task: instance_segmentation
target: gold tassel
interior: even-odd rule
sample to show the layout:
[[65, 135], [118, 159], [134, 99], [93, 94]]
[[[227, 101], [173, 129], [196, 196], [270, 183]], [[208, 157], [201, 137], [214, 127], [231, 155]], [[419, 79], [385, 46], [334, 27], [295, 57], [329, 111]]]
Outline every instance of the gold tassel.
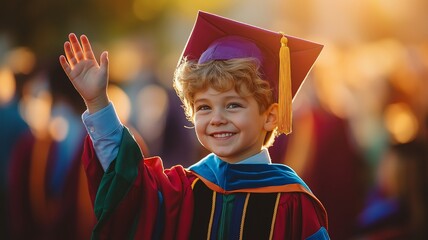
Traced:
[[279, 56], [279, 69], [278, 100], [278, 111], [279, 115], [278, 128], [278, 132], [288, 134], [292, 132], [292, 95], [291, 80], [290, 57], [290, 51], [287, 45], [288, 41], [284, 34], [280, 33], [283, 35], [281, 39], [281, 46]]

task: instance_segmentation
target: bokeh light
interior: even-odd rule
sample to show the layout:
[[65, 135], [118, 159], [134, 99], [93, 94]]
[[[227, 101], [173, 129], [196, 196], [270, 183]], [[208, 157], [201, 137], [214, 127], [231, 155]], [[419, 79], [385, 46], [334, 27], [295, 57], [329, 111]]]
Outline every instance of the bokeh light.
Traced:
[[41, 138], [45, 137], [48, 132], [48, 127], [49, 127], [52, 99], [51, 94], [47, 91], [43, 91], [33, 95], [25, 96], [22, 101], [23, 117], [30, 127], [32, 131], [35, 136]]
[[155, 1], [147, 0], [134, 0], [133, 3], [133, 11], [135, 15], [139, 20], [146, 21], [150, 20], [154, 18], [159, 15], [162, 11], [164, 11], [169, 1], [165, 0], [159, 0]]
[[15, 94], [16, 87], [15, 80], [13, 73], [9, 68], [0, 68], [0, 106], [7, 104], [13, 97]]
[[69, 124], [67, 119], [61, 116], [58, 116], [51, 119], [49, 125], [49, 132], [51, 136], [54, 140], [59, 142], [64, 140], [66, 137], [69, 131]]
[[110, 62], [110, 74], [112, 81], [118, 82], [122, 82], [127, 81], [134, 79], [137, 74], [140, 70], [142, 66], [142, 53], [134, 46], [136, 45], [131, 42], [125, 40], [116, 43], [113, 45], [109, 54], [112, 59]]
[[116, 106], [116, 110], [119, 118], [124, 123], [128, 122], [131, 110], [131, 103], [129, 98], [125, 92], [118, 86], [113, 84], [109, 84], [108, 91], [107, 90], [110, 99], [112, 103]]
[[156, 139], [162, 134], [165, 122], [165, 116], [168, 105], [168, 98], [167, 94], [165, 90], [159, 86], [152, 84], [140, 90], [138, 94], [136, 99], [139, 104], [138, 105], [137, 119], [138, 119], [136, 127], [142, 132], [143, 137], [149, 141]]
[[413, 140], [416, 136], [419, 130], [418, 122], [416, 117], [412, 111], [409, 106], [403, 103], [397, 103], [387, 106], [385, 112], [385, 124], [388, 130], [392, 135], [394, 140], [400, 143], [405, 143]]
[[7, 54], [6, 61], [14, 73], [23, 74], [29, 74], [34, 69], [36, 62], [36, 58], [35, 54], [30, 48], [26, 47], [19, 47], [14, 49], [13, 49]]

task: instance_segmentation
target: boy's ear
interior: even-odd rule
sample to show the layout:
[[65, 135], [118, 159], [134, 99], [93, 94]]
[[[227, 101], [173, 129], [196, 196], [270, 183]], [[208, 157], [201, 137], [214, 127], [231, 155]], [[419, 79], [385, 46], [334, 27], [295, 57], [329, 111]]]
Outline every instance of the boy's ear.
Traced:
[[272, 131], [277, 127], [278, 123], [278, 116], [279, 118], [278, 111], [278, 104], [276, 103], [274, 103], [269, 106], [269, 107], [265, 112], [266, 116], [266, 120], [264, 126], [264, 127], [267, 132]]

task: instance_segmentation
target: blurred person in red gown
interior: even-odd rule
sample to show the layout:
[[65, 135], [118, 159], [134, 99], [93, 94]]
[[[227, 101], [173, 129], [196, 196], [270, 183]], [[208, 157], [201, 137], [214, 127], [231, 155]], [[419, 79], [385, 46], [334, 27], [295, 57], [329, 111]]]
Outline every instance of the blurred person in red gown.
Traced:
[[329, 233], [332, 239], [350, 239], [355, 233], [357, 216], [363, 204], [363, 198], [366, 185], [364, 175], [366, 167], [361, 154], [353, 139], [347, 120], [333, 114], [322, 107], [319, 101], [313, 80], [309, 78], [305, 83], [299, 93], [302, 97], [295, 103], [296, 109], [293, 116], [294, 130], [287, 138], [279, 137], [271, 149], [272, 161], [280, 162], [290, 166], [310, 185], [312, 190], [323, 203], [328, 212], [329, 226]]
[[31, 74], [15, 74], [10, 70], [5, 68], [0, 70], [0, 79], [2, 90], [0, 94], [0, 164], [0, 235], [8, 239], [9, 233], [9, 221], [7, 215], [7, 198], [8, 194], [7, 183], [7, 173], [14, 144], [29, 128], [19, 112], [19, 105], [22, 95], [22, 90], [25, 84], [31, 76]]
[[45, 134], [35, 135], [30, 131], [21, 136], [12, 151], [8, 175], [8, 190], [10, 239], [88, 239], [95, 220], [88, 192], [85, 174], [81, 164], [80, 157], [83, 149], [80, 143], [85, 135], [85, 130], [81, 122], [80, 115], [85, 107], [69, 82], [64, 80], [66, 76], [56, 62], [51, 65], [47, 65], [45, 76], [48, 80], [52, 95], [52, 106], [48, 128], [43, 130]]

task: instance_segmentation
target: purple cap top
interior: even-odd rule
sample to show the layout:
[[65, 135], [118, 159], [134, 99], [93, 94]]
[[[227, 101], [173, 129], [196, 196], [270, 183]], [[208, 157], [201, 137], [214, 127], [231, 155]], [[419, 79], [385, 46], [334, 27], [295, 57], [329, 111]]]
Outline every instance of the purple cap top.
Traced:
[[225, 36], [227, 37], [220, 38], [211, 43], [208, 48], [204, 51], [198, 61], [199, 64], [208, 62], [212, 60], [227, 60], [237, 58], [254, 58], [258, 60], [260, 66], [263, 62], [263, 57], [262, 53], [255, 43], [245, 38], [237, 36]]

